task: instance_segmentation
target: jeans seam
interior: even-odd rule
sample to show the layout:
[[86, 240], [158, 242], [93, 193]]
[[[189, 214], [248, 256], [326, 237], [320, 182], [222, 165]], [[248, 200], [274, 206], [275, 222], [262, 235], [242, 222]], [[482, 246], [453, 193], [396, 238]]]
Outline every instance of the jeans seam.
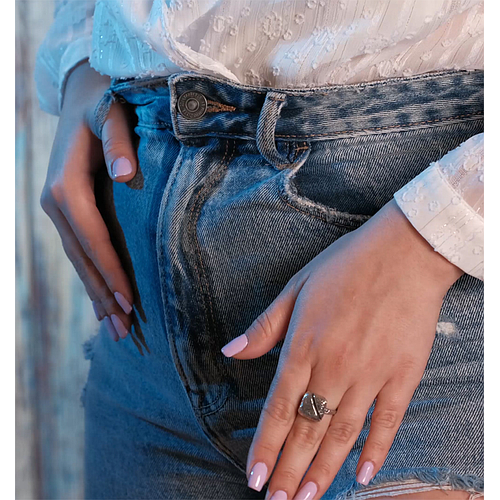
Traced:
[[[442, 77], [463, 74], [473, 74], [476, 70], [444, 70], [437, 72], [430, 72], [404, 77], [389, 78], [372, 82], [362, 82], [355, 84], [337, 84], [332, 88], [336, 90], [337, 86], [339, 90], [352, 88], [373, 87], [382, 87], [397, 81], [402, 83], [423, 80], [440, 76]], [[142, 81], [138, 79], [133, 79], [123, 82], [117, 80], [112, 83], [111, 88], [118, 90], [132, 88], [152, 88], [163, 82], [167, 81], [173, 75], [164, 75]], [[330, 84], [313, 88], [313, 90], [307, 89], [301, 90], [285, 88], [273, 89], [276, 90], [282, 90], [287, 92], [291, 95], [304, 95], [313, 94], [326, 88], [331, 88]], [[196, 77], [192, 77], [182, 78], [183, 73], [178, 73], [176, 79], [184, 81], [204, 81], [204, 78]], [[247, 85], [235, 85], [250, 92], [258, 94], [266, 94], [268, 91], [261, 91], [254, 89]], [[216, 77], [210, 77], [215, 80], [227, 85], [231, 83]]]
[[[278, 186], [278, 195], [281, 201], [291, 208], [298, 212], [324, 222], [326, 224], [348, 229], [356, 229], [370, 219], [371, 215], [359, 214], [349, 214], [344, 212], [340, 212], [332, 208], [308, 199], [300, 195], [292, 184], [291, 180], [296, 174], [292, 168], [292, 172], [288, 172], [282, 179]], [[313, 205], [318, 210], [323, 210], [332, 214], [332, 221], [327, 217], [315, 213], [300, 206], [292, 204], [292, 198], [286, 189], [286, 185], [295, 191], [293, 194], [298, 198], [304, 199]], [[341, 219], [341, 214], [346, 214], [345, 222], [335, 220], [335, 214], [337, 211], [339, 215], [338, 218]]]
[[[326, 138], [344, 134], [350, 134], [355, 136], [363, 132], [369, 132], [389, 130], [397, 127], [403, 131], [415, 125], [423, 125], [433, 123], [436, 125], [461, 118], [476, 117], [471, 120], [479, 120], [484, 117], [484, 111], [467, 114], [454, 116], [433, 121], [415, 122], [408, 124], [404, 124], [392, 126], [354, 130], [346, 130], [334, 132], [326, 134], [294, 135], [275, 134], [276, 138], [304, 139], [318, 137], [322, 137]], [[245, 140], [256, 140], [256, 136], [244, 133], [218, 132], [206, 131], [196, 134], [187, 134], [179, 133], [177, 128], [176, 137], [180, 140], [193, 137], [236, 137]]]
[[[214, 330], [215, 322], [215, 318], [212, 301], [210, 295], [204, 267], [198, 239], [196, 233], [196, 223], [199, 217], [205, 198], [200, 195], [210, 192], [210, 188], [218, 182], [225, 171], [235, 152], [235, 145], [233, 140], [232, 152], [229, 154], [229, 139], [226, 143], [226, 150], [221, 161], [221, 168], [213, 172], [214, 177], [206, 184], [204, 184], [195, 197], [190, 211], [189, 218], [188, 232], [192, 235], [192, 238], [195, 243], [197, 258], [198, 256], [199, 266], [195, 261], [194, 266], [198, 280], [198, 284], [204, 298], [203, 303], [203, 307], [205, 312], [205, 316], [208, 317], [210, 328]], [[215, 401], [208, 405], [198, 407], [196, 410], [200, 412], [206, 408], [212, 408], [222, 398], [224, 390], [221, 392]], [[208, 305], [206, 300], [208, 297]]]
[[[396, 83], [409, 83], [439, 77], [444, 77], [456, 75], [461, 75], [474, 74], [478, 70], [452, 70], [454, 69], [435, 72], [428, 72], [415, 75], [389, 78], [372, 82], [363, 82], [351, 84], [339, 84], [319, 86], [312, 89], [299, 90], [287, 88], [276, 88], [264, 87], [268, 90], [260, 91], [251, 87], [253, 86], [237, 84], [233, 82], [229, 82], [220, 78], [210, 76], [209, 79], [217, 81], [225, 85], [243, 89], [244, 91], [260, 94], [266, 94], [269, 90], [286, 92], [289, 95], [295, 95], [299, 96], [306, 95], [312, 95], [328, 88], [330, 92], [339, 90], [378, 87], [382, 87]], [[189, 77], [183, 78], [183, 74], [178, 74], [172, 81], [176, 80], [188, 81], [206, 81], [206, 78], [200, 77]]]
[[483, 116], [485, 112], [481, 111], [460, 115], [456, 115], [451, 117], [446, 118], [442, 118], [417, 122], [413, 122], [408, 124], [400, 124], [388, 126], [380, 127], [368, 128], [356, 130], [347, 130], [322, 134], [298, 135], [294, 135], [276, 134], [275, 137], [288, 137], [292, 138], [307, 137], [315, 137], [335, 135], [348, 133], [353, 132], [370, 132], [378, 130], [387, 130], [393, 128], [399, 128], [410, 127], [415, 125], [419, 125], [431, 123], [443, 122], [466, 117], [473, 116]]
[[[343, 228], [350, 229], [356, 229], [362, 225], [365, 221], [355, 221], [351, 224], [334, 221], [329, 221], [325, 218], [305, 210], [300, 209], [291, 204], [285, 199], [283, 197], [280, 189], [280, 197], [285, 204], [298, 212], [314, 218], [319, 220], [327, 224], [332, 225]], [[367, 220], [371, 216], [367, 216]]]

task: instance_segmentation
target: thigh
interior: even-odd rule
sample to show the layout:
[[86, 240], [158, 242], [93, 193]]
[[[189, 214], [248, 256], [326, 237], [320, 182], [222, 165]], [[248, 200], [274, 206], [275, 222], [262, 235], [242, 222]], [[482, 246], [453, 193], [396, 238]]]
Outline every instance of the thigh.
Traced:
[[[248, 450], [279, 359], [281, 342], [260, 358], [242, 361], [222, 358], [219, 348], [245, 331], [252, 322], [275, 298], [293, 275], [327, 246], [362, 224], [388, 201], [393, 193], [446, 151], [452, 149], [482, 129], [481, 123], [464, 123], [311, 143], [309, 157], [298, 170], [276, 169], [261, 157], [252, 143], [229, 139], [223, 149], [228, 152], [225, 160], [207, 169], [207, 176], [188, 209], [190, 233], [183, 242], [191, 257], [183, 274], [191, 276], [194, 296], [200, 306], [191, 318], [182, 317], [182, 323], [191, 325], [186, 330], [186, 337], [177, 341], [178, 350], [185, 353], [189, 345], [196, 345], [206, 354], [201, 361], [188, 356], [179, 362], [194, 381], [197, 373], [204, 373], [205, 412], [201, 418], [217, 447], [243, 470]], [[436, 336], [428, 364], [384, 465], [373, 483], [413, 479], [432, 484], [453, 484], [478, 491], [482, 490], [483, 374], [483, 286], [481, 281], [465, 274], [449, 291], [444, 300], [436, 328]], [[357, 461], [369, 431], [372, 408], [368, 414], [363, 431], [324, 498], [334, 500], [361, 488], [354, 481]], [[287, 144], [291, 158], [302, 144]], [[193, 158], [200, 153], [192, 150], [190, 163], [201, 163]], [[197, 407], [200, 401], [193, 398], [191, 403]]]
[[105, 176], [96, 180], [98, 204], [134, 290], [133, 330], [129, 336], [115, 344], [102, 324], [98, 334], [87, 342], [85, 349], [90, 362], [90, 369], [82, 397], [85, 414], [85, 497], [91, 499], [201, 499], [256, 499], [264, 496], [246, 487], [246, 477], [213, 444], [202, 428], [196, 416], [184, 386], [183, 377], [174, 360], [176, 353], [170, 349], [169, 338], [182, 334], [180, 327], [166, 323], [163, 291], [163, 277], [158, 266], [157, 229], [164, 207], [169, 180], [174, 174], [180, 146], [167, 131], [154, 131], [137, 127], [139, 171], [135, 179], [126, 185], [112, 182]]
[[140, 362], [122, 350], [109, 338], [105, 329], [101, 329], [92, 350], [91, 368], [84, 396], [85, 412], [85, 498], [94, 500], [101, 499], [187, 499], [255, 499], [263, 497], [249, 488], [235, 467], [213, 447], [209, 439], [205, 436], [193, 415], [180, 381], [176, 380], [177, 375], [166, 365], [154, 367], [155, 362], [147, 357]]

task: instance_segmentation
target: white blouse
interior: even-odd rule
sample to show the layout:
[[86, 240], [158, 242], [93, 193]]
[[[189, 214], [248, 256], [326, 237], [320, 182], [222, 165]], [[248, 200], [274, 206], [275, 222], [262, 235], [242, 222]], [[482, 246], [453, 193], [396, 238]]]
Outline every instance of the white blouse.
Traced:
[[[87, 59], [97, 72], [115, 78], [164, 76], [184, 70], [220, 76], [236, 82], [269, 87], [298, 88], [363, 82], [448, 69], [484, 69], [484, 0], [56, 0], [54, 21], [38, 50], [34, 74], [39, 103], [42, 110], [60, 116], [67, 77], [77, 64]], [[483, 255], [484, 209], [483, 194], [484, 134], [477, 134], [443, 156], [393, 195], [397, 203], [412, 224], [436, 250], [468, 274], [483, 280]]]

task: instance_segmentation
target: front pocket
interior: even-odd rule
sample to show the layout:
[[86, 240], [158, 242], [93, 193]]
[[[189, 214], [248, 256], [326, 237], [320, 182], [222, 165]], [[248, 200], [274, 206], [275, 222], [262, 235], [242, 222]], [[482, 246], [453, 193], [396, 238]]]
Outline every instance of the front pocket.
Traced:
[[288, 205], [315, 218], [319, 218], [328, 223], [354, 229], [361, 225], [392, 199], [394, 193], [428, 167], [430, 163], [439, 159], [472, 136], [483, 132], [483, 119], [477, 117], [472, 119], [436, 124], [429, 126], [396, 131], [375, 133], [312, 142], [309, 157], [300, 168], [284, 170], [281, 175], [279, 191], [280, 198]]

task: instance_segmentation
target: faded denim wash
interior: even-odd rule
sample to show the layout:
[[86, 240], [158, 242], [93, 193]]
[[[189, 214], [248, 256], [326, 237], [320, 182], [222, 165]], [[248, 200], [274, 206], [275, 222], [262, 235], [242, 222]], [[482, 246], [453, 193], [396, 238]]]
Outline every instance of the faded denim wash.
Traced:
[[[105, 174], [96, 181], [97, 199], [135, 292], [133, 333], [115, 344], [103, 328], [84, 345], [92, 365], [82, 394], [86, 423], [86, 499], [264, 499], [266, 487], [259, 493], [246, 487], [245, 461], [277, 364], [283, 340], [261, 358], [243, 361], [225, 357], [219, 349], [244, 331], [269, 305], [295, 273], [334, 241], [359, 227], [391, 199], [394, 193], [429, 165], [473, 135], [483, 132], [483, 71], [451, 70], [366, 83], [297, 90], [254, 87], [188, 72], [142, 79], [113, 80], [95, 110], [93, 130], [99, 137], [111, 103], [117, 99], [131, 105], [139, 165], [137, 177], [125, 184], [111, 182]], [[389, 485], [397, 480], [481, 492], [483, 488], [483, 282], [465, 274], [448, 291], [441, 310], [430, 359], [384, 465], [371, 484]], [[372, 406], [359, 438], [323, 499], [372, 498], [383, 495], [355, 482], [355, 466], [368, 433]], [[188, 119], [179, 112], [178, 99], [186, 91], [200, 92], [208, 101], [205, 115]]]

